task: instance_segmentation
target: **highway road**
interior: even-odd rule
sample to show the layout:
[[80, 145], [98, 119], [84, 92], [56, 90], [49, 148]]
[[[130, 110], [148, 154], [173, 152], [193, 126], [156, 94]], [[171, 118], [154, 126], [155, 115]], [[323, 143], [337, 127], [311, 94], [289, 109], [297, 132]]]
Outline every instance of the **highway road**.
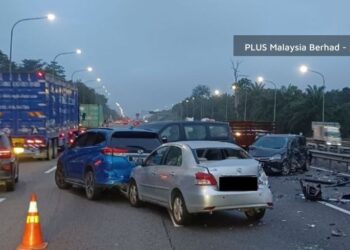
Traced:
[[[350, 205], [333, 203], [333, 208], [317, 202], [306, 201], [300, 196], [301, 192], [298, 180], [303, 174], [286, 177], [271, 177], [270, 181], [274, 196], [274, 209], [268, 210], [266, 215], [260, 223], [250, 224], [242, 214], [234, 211], [226, 212], [218, 212], [211, 215], [198, 215], [193, 218], [192, 224], [186, 227], [178, 227], [173, 224], [166, 209], [152, 205], [139, 208], [132, 208], [126, 199], [117, 191], [107, 191], [99, 201], [90, 201], [86, 199], [82, 189], [59, 190], [54, 183], [54, 168], [57, 161], [37, 161], [29, 160], [20, 164], [20, 180], [14, 192], [8, 192], [0, 191], [0, 250], [14, 249], [20, 243], [31, 193], [35, 192], [38, 197], [38, 204], [43, 234], [49, 245], [48, 249], [162, 249], [312, 249], [350, 249], [350, 211]], [[338, 237], [332, 236], [332, 230], [338, 229], [345, 235]], [[313, 169], [309, 171], [307, 175], [323, 173]], [[339, 193], [339, 188], [333, 190]]]

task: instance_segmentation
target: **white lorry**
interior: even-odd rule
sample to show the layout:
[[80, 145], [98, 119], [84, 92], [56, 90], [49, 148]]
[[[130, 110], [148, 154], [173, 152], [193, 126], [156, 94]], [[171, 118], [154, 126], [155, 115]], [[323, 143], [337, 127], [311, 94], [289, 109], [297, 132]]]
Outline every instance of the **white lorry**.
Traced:
[[313, 133], [312, 144], [315, 144], [315, 148], [320, 149], [327, 149], [327, 150], [340, 147], [342, 142], [340, 131], [340, 124], [336, 122], [312, 122], [312, 127]]

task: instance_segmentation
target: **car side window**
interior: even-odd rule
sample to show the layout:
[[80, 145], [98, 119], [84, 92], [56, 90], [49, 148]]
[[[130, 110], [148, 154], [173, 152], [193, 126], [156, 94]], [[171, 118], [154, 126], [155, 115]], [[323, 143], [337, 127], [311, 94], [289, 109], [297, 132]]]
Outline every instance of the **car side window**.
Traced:
[[166, 163], [163, 165], [172, 166], [181, 166], [182, 164], [182, 152], [181, 148], [173, 146], [171, 146], [167, 154], [164, 162]]
[[96, 146], [104, 144], [104, 143], [106, 140], [106, 138], [104, 134], [100, 133], [96, 133], [95, 138], [93, 145]]
[[169, 148], [170, 147], [162, 147], [152, 153], [147, 159], [144, 165], [145, 166], [150, 166], [161, 165], [164, 160], [164, 157]]
[[86, 140], [88, 136], [87, 133], [85, 133], [80, 135], [75, 139], [75, 140], [71, 146], [71, 148], [82, 147], [86, 146], [85, 145]]
[[174, 124], [167, 127], [161, 132], [160, 136], [161, 138], [166, 137], [168, 142], [176, 141], [180, 140], [180, 130], [179, 125]]
[[206, 139], [206, 129], [205, 125], [184, 125], [184, 128], [187, 141], [188, 140], [202, 140]]

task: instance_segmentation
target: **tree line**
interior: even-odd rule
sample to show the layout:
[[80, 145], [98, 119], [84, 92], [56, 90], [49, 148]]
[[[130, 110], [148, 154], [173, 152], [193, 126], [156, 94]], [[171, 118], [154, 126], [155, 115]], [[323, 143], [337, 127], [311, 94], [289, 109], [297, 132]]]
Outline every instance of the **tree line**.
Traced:
[[[55, 77], [61, 80], [68, 81], [66, 78], [66, 72], [64, 67], [53, 60], [49, 63], [45, 62], [41, 59], [23, 59], [19, 64], [12, 61], [12, 73], [31, 73], [39, 71], [43, 71], [50, 74], [55, 75]], [[111, 115], [113, 119], [117, 119], [118, 116], [115, 110], [112, 110], [107, 104], [108, 100], [105, 95], [98, 93], [95, 89], [84, 84], [80, 79], [75, 82], [77, 84], [79, 95], [79, 104], [97, 104], [102, 105], [105, 119], [108, 119]], [[0, 73], [9, 71], [9, 67], [10, 63], [8, 56], [0, 50]]]
[[[200, 120], [203, 118], [210, 118], [219, 121], [243, 121], [244, 119], [248, 121], [273, 121], [274, 99], [275, 89], [265, 88], [265, 85], [254, 82], [246, 78], [242, 78], [235, 84], [236, 88], [234, 92], [215, 95], [208, 86], [202, 85], [198, 85], [192, 90], [192, 94], [175, 105], [168, 111], [164, 111], [160, 114], [156, 114], [158, 119], [171, 119], [182, 120], [188, 117], [192, 117], [196, 120]], [[322, 121], [322, 100], [324, 88], [322, 86], [308, 85], [306, 89], [302, 90], [295, 85], [291, 84], [277, 88], [276, 122], [279, 132], [284, 133], [302, 133], [307, 136], [312, 136], [311, 121]], [[350, 88], [346, 87], [340, 90], [331, 90], [325, 92], [325, 121], [332, 122], [339, 122], [341, 126], [342, 138], [350, 138]]]

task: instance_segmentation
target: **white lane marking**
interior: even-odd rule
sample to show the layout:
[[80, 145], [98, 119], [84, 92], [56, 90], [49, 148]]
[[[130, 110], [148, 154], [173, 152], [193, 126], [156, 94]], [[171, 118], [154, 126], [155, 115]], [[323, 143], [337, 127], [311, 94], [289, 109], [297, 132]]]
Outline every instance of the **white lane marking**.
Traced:
[[346, 210], [331, 204], [323, 201], [318, 201], [318, 203], [322, 204], [329, 207], [344, 213], [348, 215], [350, 215], [350, 211]]
[[[310, 166], [310, 168], [322, 171], [333, 173], [335, 173], [334, 171], [318, 167]], [[337, 173], [339, 175], [350, 177], [350, 174], [342, 173]]]
[[174, 227], [182, 227], [182, 225], [178, 225], [175, 221], [169, 208], [168, 211], [168, 212]]
[[6, 198], [0, 198], [0, 203], [6, 200]]
[[53, 166], [53, 167], [46, 171], [44, 172], [47, 174], [48, 174], [56, 170], [56, 166]]

